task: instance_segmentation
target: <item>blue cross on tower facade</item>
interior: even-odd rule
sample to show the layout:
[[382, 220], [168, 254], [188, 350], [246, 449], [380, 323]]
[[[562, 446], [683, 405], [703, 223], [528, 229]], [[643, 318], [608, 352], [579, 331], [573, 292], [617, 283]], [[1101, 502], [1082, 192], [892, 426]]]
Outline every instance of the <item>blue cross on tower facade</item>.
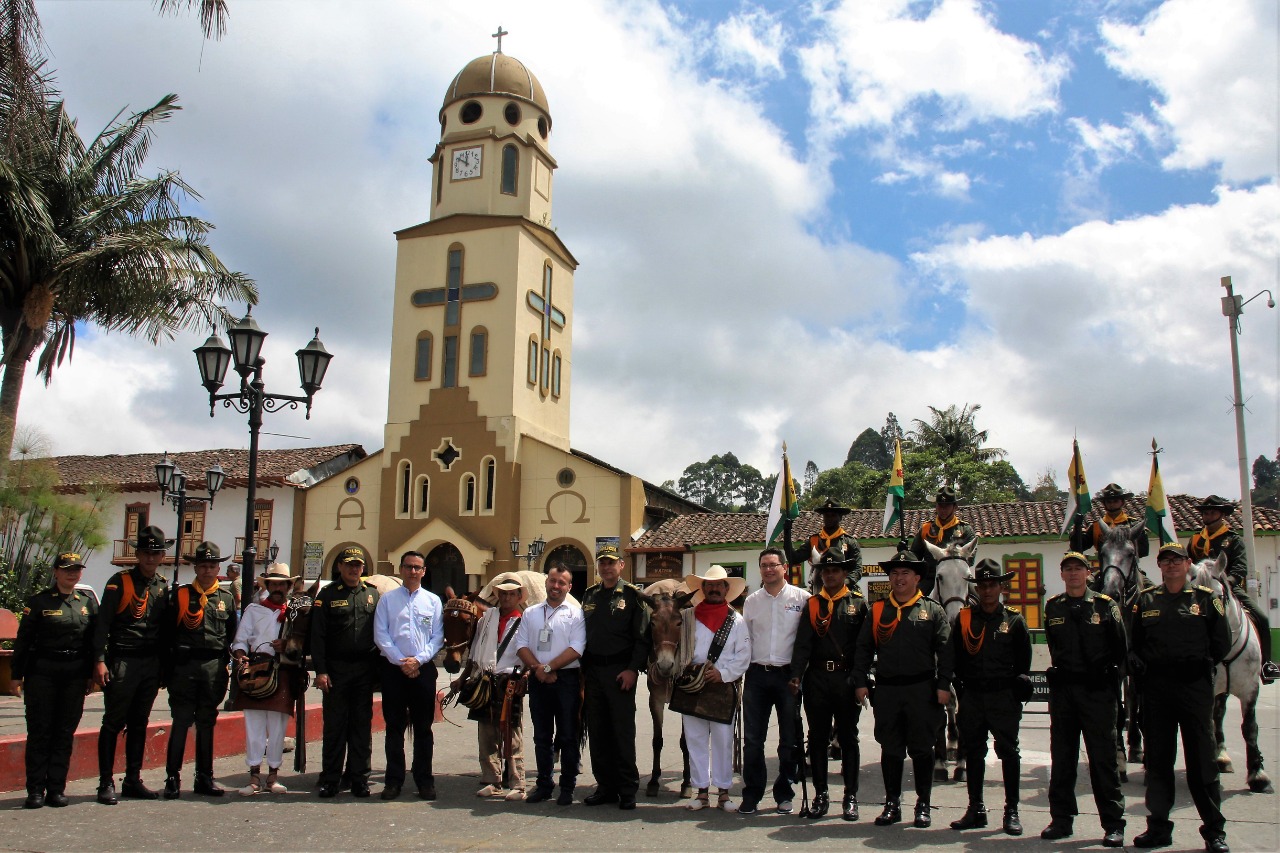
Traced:
[[530, 308], [540, 316], [540, 335], [535, 339], [531, 338], [528, 368], [528, 381], [538, 386], [542, 396], [552, 395], [558, 397], [561, 390], [561, 355], [551, 349], [552, 330], [563, 330], [566, 323], [565, 314], [553, 304], [551, 265], [544, 266], [542, 294], [530, 289], [527, 294], [527, 301]]

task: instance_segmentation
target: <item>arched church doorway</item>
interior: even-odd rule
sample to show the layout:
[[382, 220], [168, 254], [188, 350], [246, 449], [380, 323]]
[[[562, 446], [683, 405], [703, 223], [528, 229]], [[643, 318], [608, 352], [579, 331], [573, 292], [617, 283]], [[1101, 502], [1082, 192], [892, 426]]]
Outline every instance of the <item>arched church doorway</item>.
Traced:
[[543, 563], [544, 572], [555, 563], [568, 568], [572, 573], [573, 580], [570, 593], [581, 602], [586, 589], [589, 585], [588, 561], [586, 555], [582, 551], [572, 544], [564, 544], [553, 549], [544, 556]]
[[455, 593], [461, 595], [467, 593], [467, 585], [464, 562], [461, 552], [451, 543], [446, 542], [435, 547], [426, 555], [425, 562], [427, 572], [426, 587], [444, 601], [446, 587], [451, 587]]

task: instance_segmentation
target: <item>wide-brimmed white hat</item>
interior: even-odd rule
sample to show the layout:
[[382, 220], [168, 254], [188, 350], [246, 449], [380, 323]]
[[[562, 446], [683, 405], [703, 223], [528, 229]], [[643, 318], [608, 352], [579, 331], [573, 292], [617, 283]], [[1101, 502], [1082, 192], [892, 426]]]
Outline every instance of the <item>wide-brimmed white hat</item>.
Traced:
[[732, 602], [744, 593], [748, 585], [744, 578], [729, 575], [725, 568], [719, 565], [711, 565], [703, 576], [692, 574], [685, 576], [685, 583], [694, 594], [690, 604], [695, 605], [703, 600], [702, 585], [705, 581], [727, 581], [729, 586], [726, 601]]
[[267, 567], [265, 571], [260, 576], [264, 584], [271, 581], [286, 581], [291, 583], [301, 576], [290, 575], [290, 568], [287, 563], [273, 563]]

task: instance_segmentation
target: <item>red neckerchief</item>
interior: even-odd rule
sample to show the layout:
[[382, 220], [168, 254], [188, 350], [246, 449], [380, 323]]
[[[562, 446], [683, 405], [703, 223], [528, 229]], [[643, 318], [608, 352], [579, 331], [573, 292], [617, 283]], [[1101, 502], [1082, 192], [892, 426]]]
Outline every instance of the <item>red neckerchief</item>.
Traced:
[[268, 597], [260, 603], [269, 609], [276, 611], [276, 618], [278, 623], [285, 623], [287, 616], [287, 601], [280, 604], [273, 604]]
[[499, 640], [505, 636], [508, 623], [512, 617], [518, 617], [520, 614], [520, 610], [516, 608], [505, 615], [500, 614], [499, 619], [499, 627], [498, 634]]
[[703, 601], [695, 606], [695, 618], [713, 633], [718, 632], [727, 617], [729, 606], [727, 602], [716, 605]]

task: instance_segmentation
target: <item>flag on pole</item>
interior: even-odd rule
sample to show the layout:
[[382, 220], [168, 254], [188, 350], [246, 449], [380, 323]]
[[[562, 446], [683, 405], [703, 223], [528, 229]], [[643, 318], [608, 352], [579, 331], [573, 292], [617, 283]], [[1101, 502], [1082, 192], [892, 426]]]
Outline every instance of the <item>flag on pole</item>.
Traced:
[[766, 538], [765, 547], [773, 547], [784, 537], [784, 520], [793, 520], [799, 515], [799, 505], [784, 442], [782, 460], [782, 471], [778, 477], [766, 524]]
[[1091, 509], [1091, 495], [1088, 487], [1077, 441], [1073, 439], [1073, 448], [1072, 457], [1068, 467], [1067, 477], [1069, 489], [1064, 517], [1064, 524], [1061, 532], [1064, 536], [1077, 516], [1087, 515]]
[[901, 518], [904, 493], [904, 475], [900, 441], [895, 440], [893, 467], [887, 490], [885, 509], [882, 528], [884, 533], [888, 533], [893, 524]]
[[1145, 512], [1147, 527], [1152, 534], [1156, 535], [1161, 545], [1178, 542], [1178, 540], [1166, 499], [1158, 464], [1158, 455], [1160, 451], [1154, 438], [1152, 444], [1152, 454], [1153, 458]]

